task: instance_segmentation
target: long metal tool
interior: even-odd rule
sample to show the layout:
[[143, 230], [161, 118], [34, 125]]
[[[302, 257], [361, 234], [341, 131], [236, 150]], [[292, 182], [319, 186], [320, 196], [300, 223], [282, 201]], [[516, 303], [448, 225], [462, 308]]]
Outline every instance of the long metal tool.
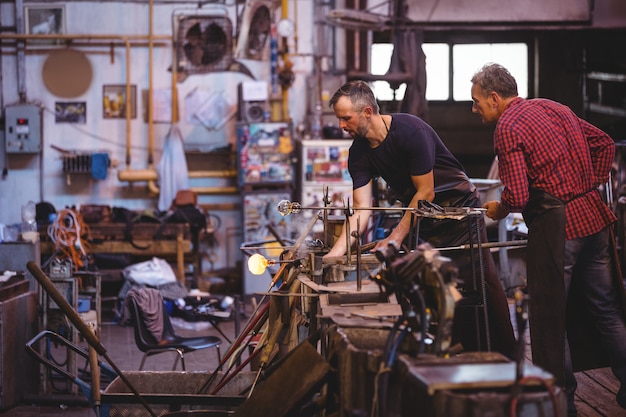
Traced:
[[[97, 416], [100, 416], [101, 399], [100, 386], [100, 375], [98, 361], [98, 355], [95, 349], [90, 345], [88, 351], [88, 357], [89, 363], [91, 370], [91, 381], [92, 385], [91, 389], [91, 393], [95, 410]], [[95, 328], [93, 322], [89, 327], [95, 335]]]
[[[218, 372], [233, 354], [237, 355], [238, 360], [245, 350], [240, 346], [246, 338], [246, 347], [252, 339], [247, 337], [251, 331], [258, 331], [269, 317], [269, 303], [265, 302], [267, 295], [287, 269], [288, 263], [283, 263], [273, 278], [266, 293], [263, 296], [244, 327], [244, 330], [230, 346], [219, 365], [200, 387], [197, 391], [198, 394], [205, 393], [213, 382], [217, 376]], [[319, 218], [319, 213], [313, 216], [299, 238], [287, 252], [286, 258], [292, 259]], [[232, 368], [230, 365], [222, 379], [222, 381], [227, 378]], [[288, 281], [285, 278], [283, 285]], [[233, 361], [233, 366], [236, 361]]]
[[[271, 352], [278, 338], [281, 328], [275, 328], [267, 331], [271, 333], [263, 349], [262, 357], [259, 366], [256, 377], [249, 391], [249, 396], [252, 394], [262, 373], [265, 369], [267, 364], [269, 363]], [[288, 252], [287, 257], [291, 259], [294, 256], [319, 217], [319, 213], [311, 219], [292, 249]], [[284, 279], [281, 288], [286, 287], [290, 288], [294, 281], [298, 271], [291, 270], [286, 279]], [[271, 314], [271, 304], [270, 302], [270, 316]], [[266, 295], [262, 297], [265, 299]]]
[[[527, 247], [528, 241], [526, 240], [516, 240], [512, 241], [492, 242], [481, 243], [481, 248], [506, 248]], [[468, 250], [474, 248], [469, 244], [463, 244], [463, 245], [435, 248], [433, 250], [441, 251], [464, 250]], [[345, 256], [341, 256], [331, 257], [325, 260], [327, 263], [334, 264], [338, 264], [345, 260]], [[361, 252], [370, 251], [379, 241], [374, 241], [361, 246]], [[373, 259], [374, 254], [361, 254], [361, 262], [365, 259], [369, 260]]]
[[157, 415], [148, 404], [145, 400], [108, 356], [106, 350], [88, 324], [83, 321], [75, 310], [70, 305], [47, 275], [45, 274], [35, 262], [30, 261], [25, 265], [31, 273], [64, 313], [92, 348], [107, 361], [120, 378], [137, 398], [152, 417], [157, 417]]
[[[232, 369], [243, 353], [246, 347], [250, 342], [252, 338], [247, 336], [251, 334], [256, 334], [266, 320], [269, 310], [269, 303], [258, 306], [250, 317], [243, 330], [238, 336], [236, 340], [231, 344], [225, 355], [223, 355], [219, 365], [211, 374], [203, 384], [197, 389], [196, 394], [205, 394], [217, 376], [219, 372], [234, 353], [235, 357], [222, 377], [222, 381], [226, 379]], [[245, 346], [241, 346], [245, 339], [246, 341]], [[222, 383], [220, 381], [218, 385]]]
[[[249, 397], [254, 390], [259, 380], [261, 375], [266, 369], [272, 358], [272, 353], [286, 324], [282, 316], [281, 307], [282, 300], [279, 301], [277, 298], [272, 296], [270, 300], [270, 311], [269, 309], [267, 336], [264, 346], [261, 347], [262, 351], [255, 380], [250, 388]], [[294, 289], [292, 287], [300, 283], [295, 280], [299, 272], [295, 269], [290, 271], [281, 288], [287, 287], [289, 293], [292, 295], [287, 302], [287, 311], [292, 311], [294, 297], [293, 296]]]
[[[529, 241], [525, 240], [515, 240], [513, 241], [491, 242], [482, 243], [480, 248], [503, 248], [522, 247], [526, 247]], [[459, 250], [466, 250], [474, 248], [477, 245], [466, 244], [462, 244], [464, 245], [437, 248], [433, 248], [438, 251]]]
[[360, 219], [358, 216], [356, 220], [357, 224], [357, 231], [352, 232], [353, 237], [355, 237], [356, 251], [356, 275], [357, 273], [356, 280], [356, 287], [357, 291], [361, 291], [362, 287], [361, 266], [361, 256], [362, 250], [360, 228]]

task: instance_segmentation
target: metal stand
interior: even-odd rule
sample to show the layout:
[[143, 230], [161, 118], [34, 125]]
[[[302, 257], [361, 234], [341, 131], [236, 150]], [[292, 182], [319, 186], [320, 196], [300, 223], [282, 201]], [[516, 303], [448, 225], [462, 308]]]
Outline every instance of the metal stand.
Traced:
[[[478, 303], [470, 307], [474, 307], [474, 316], [477, 324], [476, 333], [478, 351], [482, 350], [482, 346], [480, 334], [480, 309], [482, 309], [482, 314], [484, 322], [484, 331], [486, 343], [486, 350], [491, 352], [491, 342], [486, 293], [486, 286], [484, 272], [484, 261], [482, 251], [482, 244], [480, 230], [480, 220], [484, 214], [483, 210], [466, 207], [462, 208], [455, 208], [450, 210], [437, 207], [431, 207], [437, 205], [431, 204], [424, 210], [418, 208], [414, 213], [417, 219], [415, 227], [416, 233], [413, 241], [416, 248], [419, 243], [419, 234], [421, 219], [426, 218], [441, 220], [467, 221], [469, 232], [469, 241], [467, 247], [470, 252], [470, 257], [473, 282], [472, 291], [476, 292], [480, 291], [480, 299]], [[477, 258], [474, 253], [478, 254]]]
[[[97, 337], [101, 333], [101, 282], [100, 275], [96, 273], [73, 273], [71, 260], [62, 260], [55, 258], [50, 262], [50, 282], [58, 291], [80, 319], [86, 324], [90, 324]], [[44, 329], [50, 330], [60, 334], [74, 344], [78, 344], [80, 333], [78, 328], [70, 324], [65, 318], [65, 314], [55, 300], [47, 293], [40, 291], [40, 303], [42, 307]], [[64, 379], [42, 367], [42, 394], [48, 396], [59, 394], [78, 394], [78, 388], [72, 381]], [[59, 360], [70, 374], [77, 375], [79, 370], [78, 358], [74, 351], [63, 349], [56, 349], [54, 345], [47, 344], [45, 355], [52, 361]], [[84, 312], [80, 312], [79, 304], [81, 297], [89, 303], [88, 309]]]

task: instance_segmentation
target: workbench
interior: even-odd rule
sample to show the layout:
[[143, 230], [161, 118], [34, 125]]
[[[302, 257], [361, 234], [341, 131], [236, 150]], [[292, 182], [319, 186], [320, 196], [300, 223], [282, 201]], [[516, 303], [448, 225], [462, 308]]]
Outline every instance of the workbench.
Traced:
[[25, 279], [20, 291], [12, 291], [5, 299], [5, 285], [0, 284], [0, 325], [0, 391], [0, 414], [18, 404], [27, 396], [37, 392], [39, 384], [37, 363], [27, 355], [24, 349], [24, 344], [38, 332], [37, 307], [37, 294], [28, 290], [28, 284]]
[[[123, 223], [97, 223], [88, 225], [90, 236], [86, 243], [88, 254], [129, 254], [138, 261], [144, 258], [159, 257], [176, 263], [175, 273], [180, 282], [185, 283], [185, 256], [192, 257], [191, 262], [195, 263], [197, 256], [197, 248], [193, 247], [189, 225], [181, 223], [162, 224], [158, 223], [137, 223], [132, 225], [132, 243], [127, 237], [127, 225]], [[54, 244], [47, 235], [47, 230], [42, 230], [40, 234], [41, 240], [41, 255], [46, 256], [52, 256], [55, 252]]]

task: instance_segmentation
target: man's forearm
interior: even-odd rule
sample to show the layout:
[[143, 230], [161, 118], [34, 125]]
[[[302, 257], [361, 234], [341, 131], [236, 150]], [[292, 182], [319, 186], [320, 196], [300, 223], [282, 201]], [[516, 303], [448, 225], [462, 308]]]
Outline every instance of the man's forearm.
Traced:
[[[355, 210], [355, 214], [349, 218], [350, 224], [350, 233], [351, 233], [357, 230], [357, 223], [360, 227], [359, 234], [363, 233], [363, 231], [367, 229], [367, 224], [370, 214], [370, 210]], [[329, 252], [326, 256], [341, 256], [345, 254], [348, 243], [347, 237], [346, 222], [344, 222], [340, 235]], [[355, 240], [354, 236], [350, 236], [349, 241], [350, 246], [354, 245]], [[356, 218], [359, 219], [358, 223]]]
[[396, 245], [400, 245], [404, 240], [410, 231], [411, 225], [411, 216], [413, 215], [411, 211], [406, 211], [401, 220], [392, 231], [389, 236], [389, 240], [394, 241]]

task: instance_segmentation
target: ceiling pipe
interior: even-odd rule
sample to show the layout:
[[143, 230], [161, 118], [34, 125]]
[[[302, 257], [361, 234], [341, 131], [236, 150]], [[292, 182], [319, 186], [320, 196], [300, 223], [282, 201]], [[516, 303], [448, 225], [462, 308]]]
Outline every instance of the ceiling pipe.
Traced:
[[[66, 41], [81, 40], [110, 41], [110, 40], [131, 41], [149, 40], [147, 35], [126, 35], [104, 34], [97, 35], [93, 34], [15, 34], [11, 34], [0, 34], [0, 39], [23, 40], [27, 40], [31, 39], [38, 40], [68, 40]], [[170, 35], [154, 35], [153, 40], [172, 41], [172, 36]]]
[[236, 178], [238, 173], [237, 170], [214, 170], [216, 171], [210, 170], [212, 171], [189, 171], [189, 178]]
[[[126, 148], [126, 170], [122, 170], [118, 171], [118, 180], [128, 182], [143, 181], [147, 181], [147, 187], [150, 193], [158, 195], [160, 190], [156, 183], [158, 179], [158, 174], [154, 168], [153, 163], [153, 138], [154, 134], [153, 111], [153, 73], [152, 69], [154, 41], [155, 37], [153, 33], [153, 0], [149, 1], [149, 32], [147, 36], [149, 52], [148, 65], [149, 76], [148, 97], [148, 168], [143, 170], [135, 170], [131, 169], [130, 140], [130, 134], [128, 133]], [[130, 116], [129, 109], [127, 106], [127, 131], [130, 132]], [[130, 89], [128, 82], [127, 84], [127, 94]], [[127, 101], [131, 96], [127, 95]]]
[[[173, 39], [171, 51], [172, 55], [171, 75], [171, 122], [170, 131], [168, 135], [172, 134], [172, 130], [179, 119], [178, 112], [177, 72], [178, 62], [176, 55], [176, 47], [175, 42]], [[153, 133], [153, 118], [150, 116], [149, 153], [149, 167], [152, 167], [153, 161], [152, 151], [154, 134]], [[160, 187], [156, 185], [156, 180], [148, 180], [148, 187], [151, 192], [155, 194], [160, 194]], [[153, 51], [151, 41], [150, 43], [149, 59], [150, 63], [150, 86], [152, 85], [152, 71]], [[153, 19], [152, 4], [152, 0], [150, 2], [150, 34], [152, 34], [152, 25]], [[149, 112], [151, 116], [153, 107], [152, 100], [152, 88], [150, 87], [149, 92], [149, 96], [150, 108]], [[174, 23], [172, 23], [172, 33], [175, 33]], [[158, 181], [158, 173], [153, 169], [154, 172]]]
[[153, 132], [152, 99], [152, 68], [154, 41], [155, 39], [164, 40], [172, 40], [172, 36], [156, 36], [153, 34], [152, 7], [152, 0], [150, 3], [150, 32], [148, 36], [142, 35], [130, 35], [126, 36], [114, 35], [73, 35], [61, 34], [45, 35], [1, 34], [0, 39], [28, 40], [29, 39], [50, 39], [54, 40], [59, 39], [71, 41], [79, 39], [82, 40], [119, 40], [124, 43], [126, 52], [126, 94], [127, 102], [129, 102], [131, 97], [130, 74], [130, 56], [131, 40], [148, 40], [149, 48], [149, 97], [148, 101], [149, 111], [149, 131], [148, 170], [133, 170], [130, 168], [131, 164], [131, 110], [130, 106], [126, 105], [126, 169], [118, 171], [118, 180], [123, 181], [148, 181], [148, 189], [155, 194], [159, 194], [159, 189], [156, 185], [158, 175], [153, 166]]
[[[210, 171], [189, 171], [189, 178], [237, 178], [237, 170], [212, 170]], [[133, 182], [136, 181], [158, 181], [158, 173], [153, 170], [143, 169], [145, 170], [133, 170], [127, 171], [125, 175], [126, 177], [125, 181]]]
[[[149, 78], [148, 101], [149, 124], [148, 141], [148, 170], [154, 170], [153, 161], [154, 133], [153, 97], [153, 52], [154, 44], [153, 37], [153, 0], [149, 0], [149, 33], [148, 37], [149, 49]], [[159, 187], [156, 185], [156, 181], [148, 181], [148, 188], [151, 193], [158, 195], [160, 191]]]
[[[289, 121], [289, 94], [288, 87], [282, 87], [282, 117], [283, 121]], [[289, 56], [287, 43], [287, 39], [284, 37], [282, 38], [283, 56], [283, 65], [286, 67], [289, 61]], [[288, 19], [288, 0], [282, 0], [281, 13], [282, 19]]]
[[[26, 43], [18, 43], [16, 46], [17, 70], [17, 80], [18, 94], [20, 102], [25, 102], [27, 97], [26, 91], [25, 72], [26, 74], [25, 65], [25, 57]], [[16, 28], [18, 33], [24, 33], [23, 0], [16, 0], [15, 5], [15, 10]], [[40, 183], [42, 177], [40, 173]]]
[[[130, 48], [137, 45], [137, 41], [143, 41], [148, 40], [149, 47], [153, 49], [155, 40], [173, 42], [171, 35], [115, 35], [111, 34], [91, 35], [79, 34], [75, 35], [67, 34], [36, 35], [32, 34], [0, 34], [0, 39], [24, 40], [35, 39], [65, 40], [70, 42], [75, 40], [104, 41], [118, 40], [124, 43], [126, 51], [126, 98], [130, 101]], [[156, 183], [158, 179], [158, 172], [153, 168], [152, 163], [153, 144], [152, 139], [152, 127], [149, 134], [149, 169], [131, 169], [131, 119], [130, 106], [127, 106], [126, 113], [126, 169], [118, 171], [118, 180], [125, 182], [147, 182], [149, 191], [157, 195], [160, 191]], [[189, 171], [189, 178], [237, 178], [237, 170], [218, 170], [214, 171]], [[191, 187], [197, 194], [237, 194], [239, 191], [237, 187], [230, 187]], [[152, 81], [150, 76], [148, 107], [149, 123], [153, 124], [152, 111], [152, 99], [151, 95]], [[150, 54], [150, 64], [152, 61], [152, 54]], [[177, 113], [172, 117], [178, 117]]]
[[[220, 178], [224, 179], [229, 178], [237, 178], [238, 173], [236, 169], [230, 170], [202, 171], [189, 171], [189, 178]], [[241, 190], [236, 186], [225, 186], [221, 187], [191, 187], [191, 190], [195, 192], [199, 195], [208, 195], [231, 194], [239, 194]]]
[[[151, 139], [152, 131], [152, 105], [151, 88], [149, 88], [149, 99], [148, 97], [149, 108], [148, 112], [150, 125], [149, 130], [149, 144], [148, 169], [136, 171], [131, 168], [131, 108], [128, 104], [126, 108], [126, 170], [118, 170], [118, 180], [123, 181], [129, 181], [133, 178], [157, 177], [154, 179], [149, 179], [147, 184], [148, 188], [151, 193], [158, 194], [159, 190], [156, 186], [156, 180], [158, 180], [158, 176], [151, 163], [152, 159], [152, 143]], [[131, 96], [130, 73], [130, 49], [128, 41], [126, 41], [126, 102], [130, 103]], [[150, 51], [152, 53], [154, 43], [151, 31], [148, 40]], [[151, 66], [152, 58], [151, 54], [149, 59], [150, 71], [150, 87], [152, 82], [151, 73]]]
[[130, 88], [130, 45], [128, 40], [125, 40], [126, 54], [126, 108], [126, 115], [125, 113], [126, 121], [126, 164], [128, 168], [130, 166], [131, 156], [131, 131], [130, 126], [131, 110], [130, 101], [131, 97]]
[[191, 187], [191, 190], [195, 192], [199, 195], [213, 195], [234, 194], [238, 194], [240, 191], [238, 187], [234, 186], [223, 186], [221, 187]]

